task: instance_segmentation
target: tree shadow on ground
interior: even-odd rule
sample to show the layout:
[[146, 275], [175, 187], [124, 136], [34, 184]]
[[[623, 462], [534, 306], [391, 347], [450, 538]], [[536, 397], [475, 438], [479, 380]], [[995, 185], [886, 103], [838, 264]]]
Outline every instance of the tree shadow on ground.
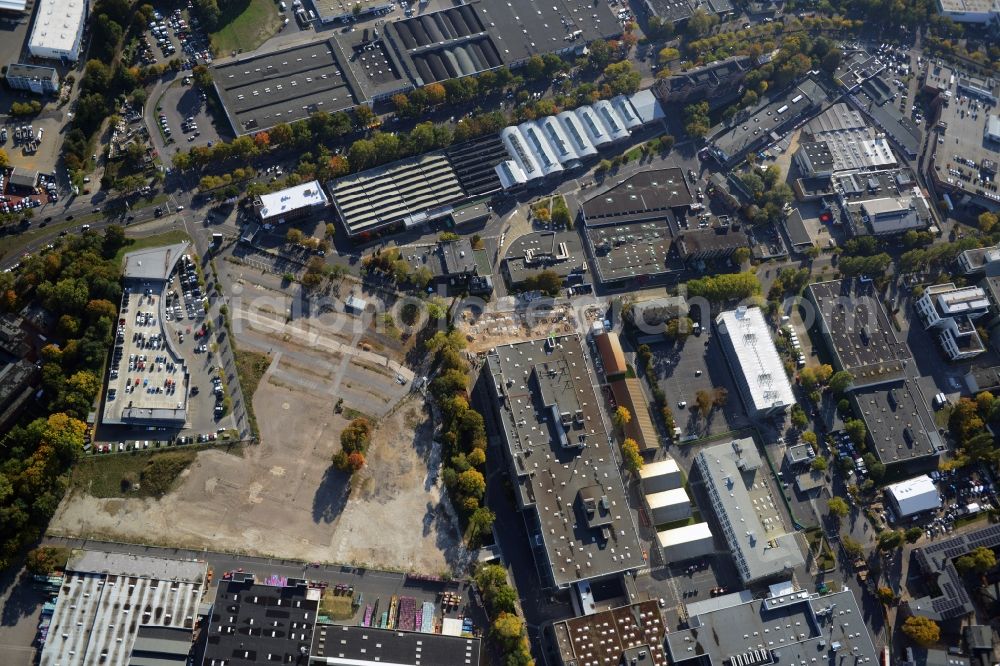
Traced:
[[314, 496], [313, 503], [313, 519], [315, 523], [332, 523], [340, 516], [346, 505], [350, 492], [350, 479], [348, 475], [330, 465], [325, 472]]
[[22, 576], [20, 567], [5, 570], [0, 578], [0, 590], [9, 593], [0, 615], [0, 626], [17, 626], [22, 619], [33, 614], [39, 605], [45, 602], [44, 595], [41, 590], [33, 585], [30, 577], [26, 575]]

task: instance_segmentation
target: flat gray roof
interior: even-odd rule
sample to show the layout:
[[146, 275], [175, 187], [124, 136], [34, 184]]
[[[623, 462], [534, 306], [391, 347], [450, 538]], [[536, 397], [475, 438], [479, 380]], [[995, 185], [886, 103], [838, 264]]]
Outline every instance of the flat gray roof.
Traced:
[[758, 475], [763, 462], [752, 437], [725, 442], [704, 448], [697, 454], [696, 463], [701, 472], [714, 509], [732, 553], [738, 571], [745, 584], [791, 572], [794, 568], [804, 564], [804, 558], [795, 534], [785, 532], [780, 501], [776, 504], [766, 480], [766, 469]]
[[748, 666], [762, 666], [766, 664], [827, 664], [846, 662], [868, 666], [877, 666], [880, 655], [868, 632], [864, 616], [852, 592], [846, 590], [822, 596], [803, 591], [744, 602], [691, 616], [688, 628], [666, 634], [666, 645], [673, 663], [700, 663], [712, 666], [744, 664]]
[[880, 462], [886, 465], [906, 462], [928, 457], [937, 457], [939, 449], [944, 447], [924, 397], [916, 383], [908, 379], [887, 384], [873, 385], [856, 389], [851, 394], [865, 423], [873, 452]]
[[592, 196], [582, 204], [581, 209], [588, 227], [644, 221], [663, 221], [673, 209], [689, 206], [694, 201], [682, 169], [678, 166], [641, 172], [616, 182], [606, 189]]
[[[527, 278], [543, 271], [552, 271], [564, 278], [574, 272], [581, 272], [588, 265], [579, 234], [575, 231], [541, 231], [523, 235], [514, 240], [506, 252], [503, 264], [509, 280], [514, 285], [520, 284]], [[562, 253], [560, 249], [565, 243], [566, 252]]]
[[585, 234], [593, 260], [594, 268], [601, 282], [609, 282], [655, 276], [682, 270], [686, 267], [674, 247], [675, 231], [671, 227], [674, 222], [672, 213], [668, 211], [662, 221], [637, 222], [586, 228]]
[[124, 278], [151, 281], [164, 281], [168, 279], [177, 261], [187, 250], [189, 243], [185, 241], [178, 244], [145, 249], [127, 253], [124, 258]]
[[73, 552], [66, 566], [66, 570], [87, 573], [94, 573], [121, 576], [142, 577], [168, 581], [200, 583], [205, 580], [207, 566], [204, 561], [179, 560], [90, 550], [79, 550]]
[[215, 85], [235, 132], [241, 134], [267, 129], [281, 122], [291, 122], [305, 118], [315, 111], [332, 112], [349, 109], [362, 101], [360, 93], [352, 88], [344, 71], [347, 65], [338, 61], [337, 54], [339, 48], [332, 39], [326, 38], [278, 51], [245, 57], [215, 65], [211, 69]]
[[849, 371], [855, 378], [855, 384], [860, 385], [899, 380], [903, 375], [903, 360], [911, 357], [905, 343], [898, 342], [872, 283], [849, 279], [841, 281], [830, 281], [812, 284], [807, 287], [807, 294], [817, 306], [817, 322], [835, 358], [835, 369]]
[[552, 624], [562, 663], [586, 666], [590, 664], [613, 665], [632, 662], [622, 659], [631, 648], [644, 645], [649, 651], [650, 660], [642, 662], [644, 666], [667, 666], [668, 661], [663, 644], [663, 639], [668, 630], [654, 599], [562, 621]]
[[545, 561], [557, 588], [641, 567], [645, 561], [627, 501], [600, 394], [596, 390], [587, 352], [578, 336], [572, 335], [505, 345], [491, 349], [487, 359], [505, 439], [508, 461], [515, 476], [520, 507], [533, 509], [539, 522], [538, 536], [542, 539]]

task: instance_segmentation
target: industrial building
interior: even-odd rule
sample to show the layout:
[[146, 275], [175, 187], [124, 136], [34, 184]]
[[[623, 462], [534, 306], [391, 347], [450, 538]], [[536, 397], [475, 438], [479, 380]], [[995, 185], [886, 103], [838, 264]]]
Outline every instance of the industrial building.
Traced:
[[578, 336], [568, 335], [499, 346], [487, 353], [487, 370], [492, 387], [492, 399], [501, 425], [507, 461], [514, 484], [514, 492], [529, 534], [540, 547], [533, 549], [545, 588], [565, 589], [587, 580], [607, 578], [640, 568], [645, 562], [613, 450], [614, 444], [584, 346]]
[[255, 213], [262, 223], [282, 224], [311, 215], [325, 208], [329, 203], [329, 199], [318, 181], [311, 181], [271, 193], [259, 195], [255, 198], [253, 204]]
[[942, 498], [933, 480], [925, 474], [910, 479], [889, 485], [885, 489], [888, 498], [899, 519], [907, 519], [922, 513], [939, 509], [942, 505]]
[[623, 377], [628, 369], [623, 349], [617, 332], [609, 331], [593, 336], [603, 367], [603, 373], [606, 379], [610, 381]]
[[655, 599], [556, 622], [552, 626], [561, 666], [598, 666], [624, 664], [640, 664], [644, 666], [667, 666], [668, 662], [662, 641], [668, 632]]
[[38, 0], [33, 24], [27, 47], [30, 54], [35, 58], [61, 61], [65, 63], [74, 63], [79, 59], [83, 36], [89, 12], [89, 0]]
[[12, 89], [22, 90], [41, 95], [46, 94], [58, 94], [60, 86], [58, 73], [55, 68], [51, 67], [19, 63], [14, 63], [7, 67], [5, 77], [8, 84]]
[[958, 23], [978, 24], [983, 25], [1000, 23], [1000, 1], [996, 0], [938, 0], [937, 5], [939, 14]]
[[781, 358], [774, 344], [768, 325], [760, 308], [756, 307], [741, 307], [734, 310], [723, 312], [715, 320], [716, 327], [721, 336], [722, 345], [749, 414], [753, 418], [759, 418], [783, 412], [795, 403], [795, 397]]
[[971, 358], [985, 351], [985, 345], [978, 333], [975, 322], [989, 313], [990, 302], [982, 288], [973, 286], [958, 288], [954, 283], [945, 283], [926, 287], [922, 296], [915, 302], [914, 307], [920, 317], [925, 329], [934, 331], [945, 354], [953, 361]]
[[747, 248], [750, 243], [749, 238], [739, 222], [734, 222], [727, 216], [711, 219], [706, 215], [702, 216], [703, 227], [686, 229], [678, 234], [675, 245], [680, 259], [689, 265], [702, 262], [730, 258], [739, 248]]
[[786, 91], [765, 100], [754, 109], [725, 126], [714, 128], [709, 144], [710, 153], [724, 167], [731, 168], [753, 153], [758, 152], [770, 145], [777, 142], [797, 125], [819, 109], [827, 94], [811, 77], [806, 80]]
[[[93, 551], [75, 551], [69, 561], [39, 660], [40, 666], [90, 666], [95, 663], [115, 666], [149, 664], [149, 653], [166, 654], [161, 664], [174, 662], [186, 639], [183, 664], [191, 647], [195, 620], [206, 585], [207, 569], [205, 562], [176, 560]], [[157, 637], [163, 642], [151, 643]]]
[[256, 583], [252, 573], [233, 573], [230, 579], [220, 581], [214, 605], [206, 629], [207, 635], [203, 666], [247, 666], [264, 662], [272, 662], [304, 666], [308, 665], [322, 589], [310, 587], [304, 579], [289, 579], [281, 586]]
[[917, 231], [926, 229], [934, 222], [930, 212], [930, 206], [919, 186], [915, 185], [898, 188], [896, 195], [868, 197], [850, 200], [844, 199], [841, 204], [844, 214], [847, 218], [854, 235], [871, 235], [878, 236], [897, 235], [912, 230]]
[[599, 149], [628, 138], [632, 131], [661, 119], [664, 113], [650, 91], [642, 91], [630, 96], [619, 96], [611, 100], [601, 100], [589, 106], [584, 106], [552, 116], [506, 127], [501, 131], [500, 136], [508, 152], [508, 159], [496, 165], [495, 170], [504, 190], [509, 190], [542, 183], [546, 179], [582, 165], [583, 160], [595, 156]]
[[815, 328], [833, 358], [835, 371], [849, 371], [854, 378], [853, 383], [854, 388], [901, 380], [904, 375], [903, 362], [911, 356], [905, 344], [897, 340], [871, 281], [846, 279], [842, 281], [829, 281], [811, 284], [806, 287], [806, 298], [815, 305], [816, 317]]
[[920, 472], [937, 469], [939, 453], [946, 448], [929, 409], [930, 397], [924, 395], [918, 383], [910, 378], [856, 388], [849, 394], [856, 413], [860, 414], [866, 426], [868, 450], [884, 465], [902, 471]]
[[766, 468], [761, 472], [762, 460], [752, 437], [721, 443], [704, 448], [696, 455], [695, 464], [701, 475], [713, 509], [729, 547], [738, 572], [744, 584], [790, 574], [793, 569], [804, 564], [804, 558], [795, 533], [785, 533], [780, 502], [776, 504], [765, 479], [768, 475]]
[[512, 242], [507, 250], [501, 266], [505, 279], [511, 289], [523, 288], [526, 280], [546, 271], [555, 273], [566, 282], [573, 281], [577, 284], [582, 284], [586, 281], [587, 265], [586, 258], [578, 233], [573, 230], [554, 232], [550, 231], [536, 232], [520, 236]]
[[934, 581], [934, 585], [924, 597], [913, 598], [903, 602], [905, 610], [910, 614], [928, 618], [940, 623], [957, 624], [976, 610], [962, 575], [957, 570], [954, 563], [955, 559], [981, 546], [993, 549], [1000, 547], [1000, 525], [991, 525], [981, 529], [934, 542], [914, 549], [914, 556], [920, 572], [925, 580]]
[[480, 638], [439, 634], [320, 623], [315, 626], [309, 663], [318, 666], [418, 666], [432, 664], [436, 666], [478, 666], [480, 657], [481, 643]]
[[824, 595], [797, 588], [790, 582], [772, 586], [768, 596], [761, 599], [744, 599], [737, 594], [689, 605], [688, 628], [668, 633], [664, 642], [672, 664], [680, 666], [759, 666], [773, 664], [849, 663], [870, 666], [877, 666], [881, 657], [868, 632], [864, 615], [851, 589]]
[[694, 524], [658, 531], [657, 538], [663, 561], [671, 564], [710, 555], [715, 552], [714, 536], [708, 522], [700, 522]]
[[809, 177], [829, 177], [835, 173], [874, 171], [893, 168], [897, 165], [897, 160], [887, 140], [872, 128], [862, 114], [845, 103], [838, 102], [803, 126], [799, 149], [794, 157], [803, 174]]
[[692, 516], [692, 507], [690, 498], [684, 488], [677, 488], [644, 495], [646, 505], [650, 513], [650, 519], [654, 525], [664, 525], [687, 519]]
[[448, 215], [465, 196], [457, 175], [443, 152], [433, 152], [331, 181], [328, 186], [332, 201], [338, 217], [348, 236], [366, 238], [373, 234], [413, 227]]

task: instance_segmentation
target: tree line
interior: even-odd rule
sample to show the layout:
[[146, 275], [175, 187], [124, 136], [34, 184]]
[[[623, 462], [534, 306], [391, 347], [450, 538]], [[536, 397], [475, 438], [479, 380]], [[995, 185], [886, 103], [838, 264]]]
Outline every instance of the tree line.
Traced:
[[109, 227], [103, 237], [90, 232], [62, 240], [53, 250], [26, 258], [18, 270], [0, 274], [0, 312], [17, 312], [31, 302], [43, 306], [58, 319], [46, 345], [41, 351], [41, 373], [42, 399], [3, 438], [0, 447], [0, 569], [12, 564], [24, 548], [41, 537], [68, 485], [69, 470], [81, 454], [88, 428], [85, 421], [101, 388], [101, 374], [121, 298], [120, 268], [115, 255], [126, 244], [122, 227]]

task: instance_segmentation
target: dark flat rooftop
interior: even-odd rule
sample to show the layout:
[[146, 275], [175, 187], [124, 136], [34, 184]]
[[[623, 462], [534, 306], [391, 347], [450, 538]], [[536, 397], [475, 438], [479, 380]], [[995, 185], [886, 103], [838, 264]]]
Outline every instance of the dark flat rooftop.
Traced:
[[204, 661], [206, 665], [224, 663], [228, 666], [250, 665], [277, 660], [284, 664], [308, 664], [319, 598], [308, 599], [305, 581], [293, 587], [283, 587], [255, 584], [251, 575], [247, 580], [224, 580], [220, 582], [208, 629]]
[[555, 623], [553, 627], [562, 662], [566, 664], [620, 664], [627, 651], [644, 646], [649, 650], [651, 659], [642, 661], [643, 666], [666, 666], [668, 662], [663, 645], [663, 639], [667, 631], [655, 599]]
[[[528, 277], [545, 270], [552, 271], [563, 277], [583, 269], [587, 262], [579, 234], [574, 231], [562, 231], [556, 232], [544, 231], [527, 234], [518, 238], [512, 242], [505, 255], [504, 264], [511, 283], [518, 284]], [[566, 248], [565, 256], [561, 254], [559, 246], [564, 243]]]
[[670, 210], [691, 205], [693, 199], [682, 169], [678, 167], [660, 169], [640, 172], [591, 197], [581, 207], [588, 227], [639, 221], [663, 219]]
[[318, 624], [314, 635], [311, 655], [315, 658], [330, 658], [342, 660], [356, 660], [348, 663], [369, 663], [380, 662], [397, 666], [475, 666], [479, 664], [480, 639], [445, 635], [382, 629], [369, 627], [323, 624]]
[[663, 222], [638, 222], [589, 228], [584, 231], [593, 259], [594, 268], [601, 282], [612, 282], [617, 280], [655, 276], [684, 269], [684, 265], [674, 246], [674, 232], [667, 220], [673, 221], [672, 213], [668, 211]]
[[891, 383], [854, 389], [852, 395], [866, 425], [873, 454], [885, 465], [905, 462], [931, 456], [937, 456], [940, 441], [932, 415], [928, 411], [927, 404], [916, 385], [910, 379]]
[[953, 560], [981, 546], [994, 549], [1000, 546], [1000, 525], [992, 525], [982, 529], [933, 543], [916, 549], [914, 555], [925, 577], [929, 579], [936, 579], [938, 594], [933, 596], [929, 595], [906, 602], [909, 609], [915, 615], [927, 617], [936, 621], [949, 620], [962, 617], [973, 612], [975, 608], [971, 600], [962, 577], [956, 569]]
[[558, 587], [641, 567], [645, 560], [631, 516], [603, 410], [604, 401], [595, 388], [588, 357], [579, 337], [572, 335], [495, 347], [488, 355], [488, 369], [495, 388], [509, 459], [514, 470], [521, 506], [533, 507], [538, 516], [546, 561]]
[[234, 129], [240, 134], [265, 129], [282, 122], [291, 122], [305, 118], [315, 111], [333, 112], [351, 108], [361, 101], [360, 93], [352, 88], [335, 53], [339, 48], [332, 39], [323, 39], [274, 52], [241, 58], [214, 66], [211, 70], [216, 87]]
[[834, 349], [829, 350], [835, 355], [837, 369], [852, 372], [858, 385], [897, 380], [903, 377], [903, 360], [911, 356], [905, 344], [897, 341], [887, 316], [871, 283], [862, 283], [859, 279], [813, 283], [807, 288], [814, 303], [818, 304], [817, 322], [833, 340]]
[[446, 155], [453, 168], [464, 191], [471, 197], [487, 196], [501, 190], [502, 186], [494, 166], [510, 158], [498, 134], [493, 134], [446, 148]]

